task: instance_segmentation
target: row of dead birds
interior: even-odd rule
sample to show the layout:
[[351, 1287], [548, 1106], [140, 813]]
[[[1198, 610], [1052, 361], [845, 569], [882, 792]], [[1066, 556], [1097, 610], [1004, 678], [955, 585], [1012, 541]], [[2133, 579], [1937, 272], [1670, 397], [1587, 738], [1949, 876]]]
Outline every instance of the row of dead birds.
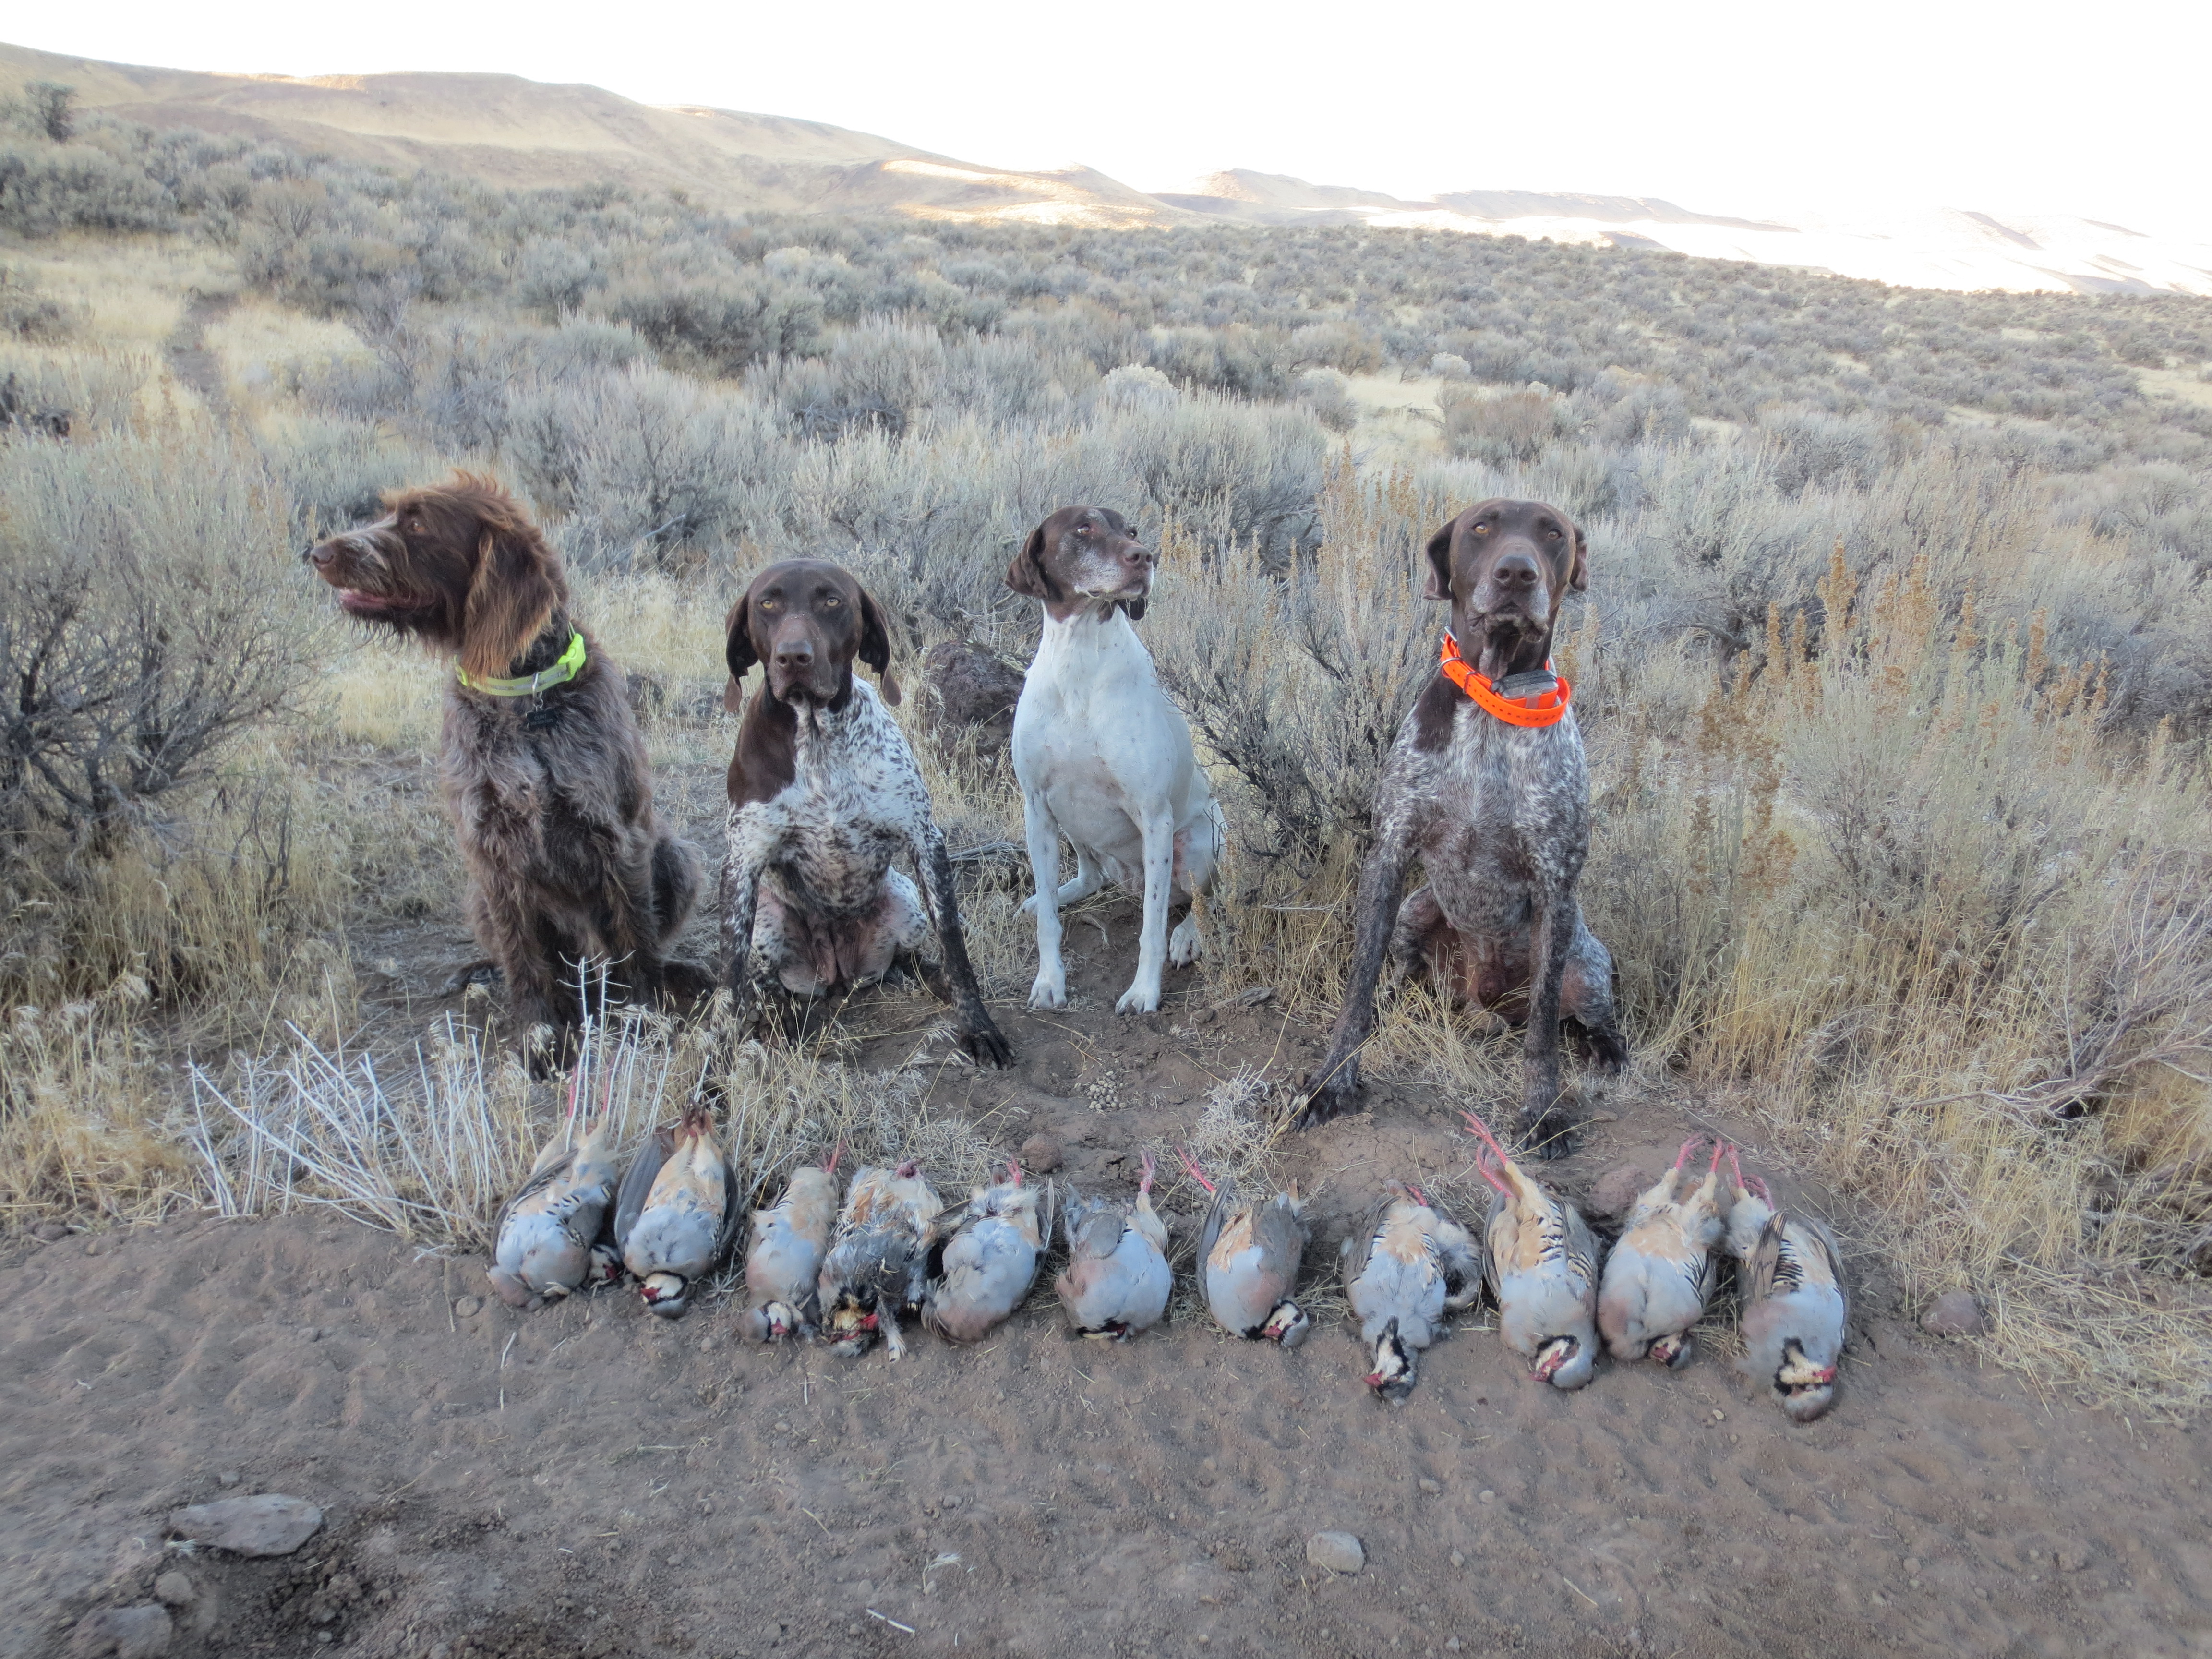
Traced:
[[[1401, 1404], [1415, 1386], [1420, 1355], [1490, 1288], [1505, 1344], [1528, 1358], [1534, 1379], [1566, 1390], [1593, 1376], [1600, 1340], [1616, 1359], [1682, 1366], [1714, 1291], [1723, 1247], [1736, 1263], [1747, 1373], [1763, 1380], [1793, 1420], [1815, 1419], [1832, 1404], [1848, 1312], [1835, 1242], [1819, 1221], [1779, 1210], [1764, 1181], [1742, 1175], [1735, 1147], [1693, 1137], [1666, 1174], [1635, 1200], [1618, 1242], [1606, 1253], [1575, 1206], [1528, 1175], [1471, 1112], [1478, 1171], [1493, 1192], [1480, 1238], [1408, 1183], [1394, 1182], [1340, 1250], [1344, 1282], [1372, 1364], [1364, 1380], [1379, 1397]], [[849, 1357], [882, 1339], [894, 1360], [905, 1352], [902, 1316], [960, 1344], [979, 1341], [1026, 1300], [1054, 1226], [1055, 1188], [1025, 1182], [1020, 1166], [948, 1207], [912, 1162], [859, 1170], [840, 1200], [836, 1170], [842, 1150], [793, 1172], [779, 1202], [752, 1212], [744, 1328], [757, 1340], [820, 1336]], [[492, 1282], [504, 1301], [525, 1307], [629, 1274], [653, 1313], [676, 1318], [734, 1242], [744, 1195], [718, 1144], [710, 1111], [695, 1108], [678, 1125], [653, 1132], [618, 1182], [607, 1124], [551, 1142], [499, 1219]], [[1294, 1296], [1310, 1231], [1296, 1184], [1255, 1202], [1179, 1152], [1185, 1171], [1212, 1196], [1197, 1243], [1198, 1280], [1210, 1315], [1231, 1334], [1296, 1347], [1313, 1322]], [[1054, 1285], [1073, 1331], [1087, 1337], [1126, 1340], [1163, 1318], [1173, 1289], [1166, 1228], [1150, 1201], [1156, 1166], [1148, 1154], [1133, 1200], [1072, 1194], [1062, 1218], [1069, 1263]]]

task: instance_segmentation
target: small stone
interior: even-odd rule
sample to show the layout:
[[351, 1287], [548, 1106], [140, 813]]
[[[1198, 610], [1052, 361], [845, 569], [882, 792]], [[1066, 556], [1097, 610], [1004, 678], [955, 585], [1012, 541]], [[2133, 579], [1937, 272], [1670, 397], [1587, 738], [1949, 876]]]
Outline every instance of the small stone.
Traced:
[[322, 1510], [303, 1499], [276, 1493], [218, 1500], [173, 1511], [167, 1519], [170, 1532], [199, 1544], [252, 1557], [286, 1555], [299, 1547], [321, 1527]]
[[1591, 1113], [1587, 1120], [1593, 1123], [1611, 1123], [1619, 1121], [1619, 1114], [1607, 1110], [1598, 1110]]
[[1711, 1413], [1713, 1420], [1718, 1422], [1725, 1420], [1725, 1412], [1716, 1408]]
[[471, 1295], [459, 1297], [454, 1304], [454, 1312], [459, 1318], [471, 1318], [481, 1311], [483, 1305], [482, 1297]]
[[1493, 1490], [1485, 1489], [1478, 1492], [1478, 1501], [1486, 1505], [1494, 1503], [1496, 1494]]
[[2091, 1558], [2091, 1551], [2079, 1540], [2069, 1539], [2059, 1541], [2053, 1553], [2054, 1563], [2063, 1571], [2072, 1572], [2080, 1571], [2087, 1566]]
[[36, 1224], [31, 1230], [33, 1237], [45, 1243], [58, 1242], [68, 1236], [68, 1229], [65, 1224], [52, 1219]]
[[69, 1651], [74, 1658], [99, 1659], [152, 1659], [167, 1650], [174, 1630], [168, 1611], [155, 1603], [146, 1603], [131, 1607], [103, 1608], [85, 1616], [72, 1630]]
[[1462, 1644], [1460, 1638], [1454, 1637], [1447, 1641], [1444, 1645], [1447, 1651], [1455, 1653], [1462, 1651]]
[[1637, 1164], [1621, 1164], [1604, 1173], [1590, 1188], [1581, 1206], [1589, 1218], [1609, 1222], [1626, 1215], [1638, 1196], [1652, 1184], [1652, 1177]]
[[1985, 1334], [1989, 1326], [1980, 1304], [1968, 1290], [1954, 1290], [1937, 1297], [1920, 1319], [1921, 1328], [1932, 1334], [1946, 1337], [1961, 1337]]
[[1357, 1537], [1348, 1533], [1338, 1531], [1323, 1531], [1313, 1534], [1307, 1542], [1306, 1554], [1310, 1563], [1331, 1571], [1342, 1574], [1356, 1574], [1363, 1570], [1364, 1564], [1364, 1549]]
[[1062, 1148], [1055, 1139], [1042, 1133], [1030, 1135], [1022, 1145], [1021, 1156], [1025, 1167], [1037, 1173], [1048, 1175], [1062, 1167], [1064, 1158]]
[[227, 1470], [218, 1473], [217, 1479], [219, 1485], [226, 1488], [234, 1487], [239, 1485], [241, 1478], [238, 1471]]
[[1455, 1550], [1450, 1553], [1449, 1559], [1450, 1565], [1455, 1569], [1462, 1569], [1466, 1565], [1465, 1558], [1462, 1553]]
[[159, 1601], [171, 1607], [181, 1607], [188, 1605], [195, 1599], [196, 1592], [191, 1579], [183, 1572], [172, 1570], [158, 1575], [154, 1585], [154, 1594]]
[[1420, 1492], [1425, 1494], [1434, 1495], [1441, 1492], [1443, 1489], [1439, 1482], [1431, 1478], [1422, 1477], [1418, 1480], [1418, 1486]]

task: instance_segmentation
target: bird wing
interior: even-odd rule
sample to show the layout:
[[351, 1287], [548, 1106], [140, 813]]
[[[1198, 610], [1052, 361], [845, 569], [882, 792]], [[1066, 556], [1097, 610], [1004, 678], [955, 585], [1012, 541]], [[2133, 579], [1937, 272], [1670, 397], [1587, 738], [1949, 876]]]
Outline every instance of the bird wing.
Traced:
[[1782, 1264], [1784, 1224], [1784, 1215], [1779, 1211], [1771, 1213], [1763, 1226], [1747, 1264], [1749, 1279], [1748, 1301], [1764, 1301], [1775, 1293], [1775, 1280]]
[[654, 1182], [674, 1150], [675, 1133], [670, 1127], [654, 1130], [640, 1146], [617, 1191], [615, 1210], [614, 1231], [617, 1244], [625, 1248], [639, 1216], [643, 1212]]
[[1202, 1285], [1206, 1269], [1212, 1263], [1216, 1246], [1228, 1218], [1228, 1207], [1234, 1196], [1234, 1185], [1231, 1178], [1224, 1175], [1213, 1193], [1212, 1202], [1201, 1226], [1197, 1243], [1196, 1259]]
[[1803, 1218], [1800, 1224], [1813, 1247], [1816, 1259], [1811, 1264], [1816, 1274], [1824, 1270], [1832, 1285], [1838, 1296], [1844, 1304], [1847, 1318], [1849, 1299], [1838, 1249], [1830, 1230], [1817, 1219]]
[[1344, 1285], [1348, 1295], [1366, 1275], [1395, 1194], [1386, 1193], [1364, 1212], [1358, 1226], [1346, 1237], [1340, 1251]]
[[503, 1231], [510, 1214], [527, 1199], [544, 1190], [570, 1170], [574, 1164], [574, 1153], [569, 1151], [561, 1151], [549, 1161], [541, 1152], [539, 1162], [526, 1182], [501, 1207], [495, 1222], [494, 1236]]
[[1472, 1306], [1480, 1297], [1486, 1266], [1486, 1252], [1480, 1240], [1457, 1220], [1432, 1204], [1429, 1206], [1433, 1219], [1428, 1231], [1445, 1280], [1447, 1311], [1457, 1312]]
[[1560, 1225], [1560, 1247], [1570, 1272], [1580, 1279], [1585, 1300], [1594, 1296], [1599, 1281], [1601, 1250], [1595, 1236], [1576, 1206], [1560, 1199], [1554, 1205]]
[[1261, 1251], [1262, 1261], [1270, 1270], [1280, 1273], [1283, 1296], [1295, 1291], [1308, 1234], [1301, 1218], [1280, 1194], [1253, 1213], [1251, 1236]]

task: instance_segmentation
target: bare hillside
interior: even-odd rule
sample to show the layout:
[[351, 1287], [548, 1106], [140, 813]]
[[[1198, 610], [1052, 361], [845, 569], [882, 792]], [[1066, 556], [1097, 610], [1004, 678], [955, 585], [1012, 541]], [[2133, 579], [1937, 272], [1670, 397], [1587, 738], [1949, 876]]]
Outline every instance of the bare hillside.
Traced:
[[708, 210], [911, 213], [924, 216], [1121, 226], [1159, 223], [1183, 216], [1176, 210], [1088, 168], [1027, 173], [965, 163], [886, 138], [815, 122], [696, 106], [655, 108], [589, 85], [550, 85], [507, 75], [410, 73], [306, 78], [186, 71], [109, 64], [0, 45], [0, 92], [40, 78], [72, 85], [82, 106], [159, 128], [183, 127], [276, 141], [369, 164], [464, 173], [497, 185], [528, 188], [611, 181], [635, 189], [677, 190]]

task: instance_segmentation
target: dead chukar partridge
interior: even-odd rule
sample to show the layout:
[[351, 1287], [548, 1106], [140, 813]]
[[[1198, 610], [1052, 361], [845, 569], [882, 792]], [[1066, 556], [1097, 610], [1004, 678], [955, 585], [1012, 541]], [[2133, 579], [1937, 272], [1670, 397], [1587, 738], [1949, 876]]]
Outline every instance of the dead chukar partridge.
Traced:
[[1448, 1332], [1443, 1316], [1471, 1306], [1480, 1296], [1484, 1275], [1483, 1249], [1463, 1226], [1433, 1206], [1418, 1188], [1394, 1182], [1340, 1249], [1352, 1312], [1361, 1321], [1362, 1339], [1370, 1350], [1374, 1364], [1364, 1380], [1379, 1397], [1394, 1404], [1403, 1404], [1416, 1383], [1419, 1353]]
[[921, 1317], [924, 1325], [947, 1340], [965, 1344], [979, 1341], [1019, 1306], [1034, 1284], [1039, 1256], [1050, 1235], [1054, 1188], [1024, 1185], [1020, 1164], [1010, 1160], [1006, 1182], [973, 1190], [966, 1209], [940, 1221], [932, 1246], [932, 1271], [925, 1291]]
[[1714, 1251], [1726, 1227], [1719, 1194], [1721, 1160], [1726, 1144], [1716, 1141], [1709, 1170], [1702, 1174], [1685, 1165], [1705, 1142], [1701, 1135], [1685, 1142], [1669, 1171], [1634, 1200], [1620, 1236], [1607, 1256], [1599, 1295], [1597, 1320], [1613, 1358], [1626, 1363], [1649, 1357], [1673, 1368], [1686, 1364], [1691, 1357], [1690, 1328], [1704, 1315], [1718, 1270]]
[[1103, 1197], [1071, 1196], [1064, 1223], [1070, 1262], [1054, 1286], [1074, 1329], [1082, 1335], [1122, 1341], [1158, 1322], [1165, 1311], [1172, 1289], [1172, 1273], [1166, 1259], [1167, 1228], [1152, 1209], [1150, 1194], [1157, 1167], [1148, 1152], [1142, 1158], [1143, 1172], [1133, 1206]]
[[732, 1241], [742, 1210], [741, 1194], [717, 1142], [710, 1109], [695, 1104], [678, 1126], [656, 1130], [646, 1141], [625, 1176], [617, 1200], [615, 1232], [625, 1267], [638, 1280], [641, 1295], [649, 1310], [664, 1318], [678, 1318], [686, 1310], [694, 1284], [714, 1268]]
[[1500, 1333], [1507, 1346], [1529, 1358], [1534, 1379], [1567, 1391], [1584, 1386], [1593, 1376], [1598, 1339], [1595, 1323], [1598, 1280], [1598, 1244], [1577, 1209], [1528, 1176], [1504, 1152], [1480, 1119], [1468, 1111], [1462, 1116], [1485, 1145], [1477, 1153], [1477, 1170], [1495, 1191], [1486, 1226], [1490, 1284], [1500, 1307]]
[[781, 1200], [771, 1208], [754, 1211], [745, 1267], [750, 1307], [739, 1323], [744, 1334], [757, 1340], [772, 1340], [814, 1329], [818, 1275], [838, 1216], [839, 1197], [835, 1170], [842, 1152], [842, 1143], [821, 1165], [805, 1165], [793, 1171]]
[[1213, 1196], [1198, 1241], [1197, 1273], [1210, 1312], [1223, 1328], [1244, 1339], [1273, 1340], [1286, 1349], [1298, 1346], [1311, 1328], [1311, 1317], [1292, 1299], [1310, 1230], [1303, 1218], [1305, 1202], [1294, 1184], [1258, 1205], [1237, 1199], [1233, 1179], [1224, 1176], [1217, 1185], [1185, 1152], [1177, 1151], [1185, 1172]]
[[894, 1362], [907, 1352], [898, 1323], [901, 1313], [918, 1307], [926, 1289], [927, 1257], [934, 1225], [943, 1208], [937, 1194], [910, 1159], [893, 1169], [863, 1168], [851, 1183], [817, 1283], [820, 1317], [834, 1352], [848, 1358], [861, 1354], [880, 1334]]
[[1727, 1238], [1741, 1266], [1741, 1329], [1747, 1352], [1741, 1364], [1747, 1374], [1765, 1381], [1785, 1413], [1798, 1424], [1823, 1416], [1833, 1402], [1839, 1359], [1844, 1343], [1849, 1304], [1838, 1249], [1829, 1231], [1817, 1220], [1778, 1210], [1765, 1182], [1757, 1176], [1743, 1178], [1737, 1170], [1736, 1199], [1729, 1212]]
[[495, 1224], [495, 1260], [487, 1273], [499, 1297], [508, 1305], [521, 1308], [562, 1297], [586, 1285], [600, 1282], [592, 1250], [615, 1194], [617, 1169], [610, 1134], [611, 1117], [605, 1113], [575, 1139], [577, 1102], [573, 1083], [568, 1120], [562, 1133], [543, 1148], [526, 1182], [503, 1206]]

